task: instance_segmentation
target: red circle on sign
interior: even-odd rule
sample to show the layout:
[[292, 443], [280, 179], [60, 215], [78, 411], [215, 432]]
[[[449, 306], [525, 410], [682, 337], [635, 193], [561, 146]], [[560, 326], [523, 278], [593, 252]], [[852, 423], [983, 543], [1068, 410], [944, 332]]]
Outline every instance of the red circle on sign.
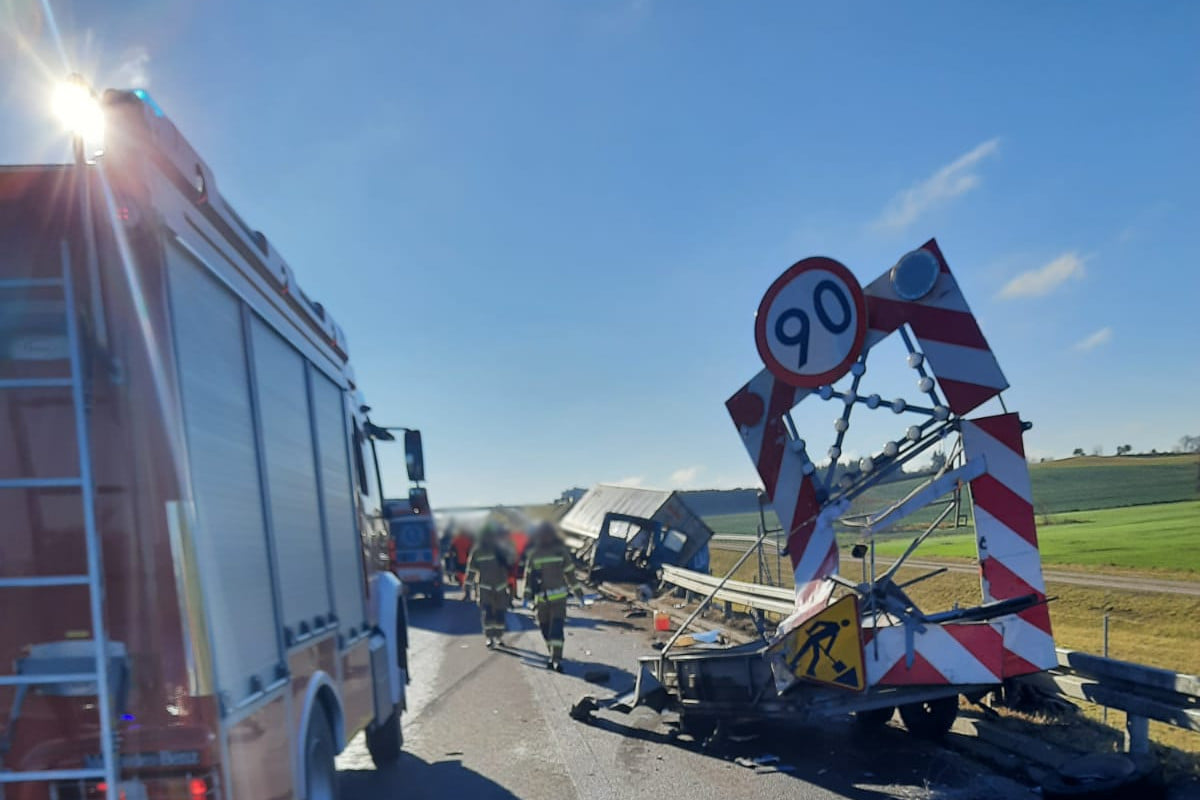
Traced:
[[[756, 313], [755, 324], [755, 339], [758, 352], [768, 370], [778, 379], [790, 385], [802, 388], [811, 388], [834, 382], [845, 374], [861, 353], [865, 340], [867, 325], [866, 304], [861, 288], [853, 273], [841, 263], [827, 257], [813, 256], [795, 263], [774, 281], [765, 293]], [[810, 375], [796, 372], [781, 363], [770, 349], [766, 331], [768, 311], [777, 297], [797, 276], [813, 270], [820, 270], [828, 272], [839, 278], [848, 290], [856, 312], [855, 334], [848, 354], [834, 367], [821, 373]]]

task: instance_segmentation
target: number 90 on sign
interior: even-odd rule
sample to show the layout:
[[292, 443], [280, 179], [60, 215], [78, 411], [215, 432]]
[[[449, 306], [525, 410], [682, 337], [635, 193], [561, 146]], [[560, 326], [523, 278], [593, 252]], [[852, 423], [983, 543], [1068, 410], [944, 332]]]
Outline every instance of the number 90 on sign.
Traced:
[[812, 257], [796, 263], [774, 282], [763, 297], [755, 321], [756, 345], [765, 365], [777, 378], [797, 387], [812, 387], [833, 382], [846, 373], [862, 351], [866, 329], [866, 310], [861, 288], [851, 272], [839, 262], [824, 257]]

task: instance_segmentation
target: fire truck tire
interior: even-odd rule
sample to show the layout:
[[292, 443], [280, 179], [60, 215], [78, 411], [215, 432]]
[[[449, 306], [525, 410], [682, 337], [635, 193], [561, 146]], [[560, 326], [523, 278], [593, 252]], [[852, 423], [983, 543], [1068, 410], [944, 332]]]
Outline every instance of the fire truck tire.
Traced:
[[958, 697], [953, 696], [899, 706], [900, 717], [910, 734], [923, 739], [938, 739], [948, 732], [956, 719], [958, 711]]
[[307, 800], [338, 800], [339, 796], [338, 778], [335, 765], [336, 747], [331, 727], [324, 713], [314, 710], [309, 722], [305, 745], [305, 771]]
[[883, 727], [891, 720], [895, 713], [895, 707], [886, 707], [854, 712], [854, 721], [859, 728], [865, 730], [875, 730]]
[[369, 753], [376, 768], [383, 768], [393, 764], [399, 760], [402, 754], [403, 746], [403, 733], [400, 712], [398, 708], [388, 719], [378, 726], [366, 731], [366, 742]]

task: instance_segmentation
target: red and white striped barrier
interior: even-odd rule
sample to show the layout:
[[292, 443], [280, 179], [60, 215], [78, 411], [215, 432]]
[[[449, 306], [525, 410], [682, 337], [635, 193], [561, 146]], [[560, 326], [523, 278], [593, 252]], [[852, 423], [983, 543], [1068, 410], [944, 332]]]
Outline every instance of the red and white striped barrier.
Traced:
[[[784, 634], [828, 605], [839, 560], [832, 522], [843, 510], [819, 503], [814, 467], [802, 443], [791, 440], [785, 422], [787, 413], [821, 385], [836, 382], [860, 355], [905, 325], [911, 330], [920, 352], [915, 363], [928, 365], [945, 401], [944, 418], [963, 416], [999, 394], [1008, 384], [936, 242], [931, 240], [861, 291], [845, 269], [827, 259], [808, 259], [795, 265], [769, 288], [755, 325], [759, 349], [770, 368], [763, 370], [728, 400], [727, 407], [785, 530], [796, 590], [796, 611], [779, 629]], [[865, 631], [868, 684], [986, 683], [1051, 667], [1056, 663], [1048, 613], [1043, 603], [1024, 612], [987, 623], [926, 624], [907, 634], [903, 626]], [[987, 469], [971, 483], [985, 602], [1044, 593], [1027, 466], [1024, 458], [1021, 423], [1014, 413], [960, 421], [966, 458], [982, 457]], [[926, 274], [916, 279], [926, 281], [908, 300], [899, 295], [896, 272], [914, 255]], [[866, 335], [850, 343], [856, 312], [865, 299]], [[795, 290], [800, 275], [813, 270], [825, 278], [812, 293], [813, 278], [802, 286], [814, 299]], [[838, 342], [809, 342], [817, 317]], [[791, 368], [788, 346], [801, 342], [798, 368]], [[809, 346], [819, 349], [815, 361], [825, 360], [805, 372]], [[800, 309], [779, 311], [779, 296], [788, 304]], [[833, 303], [849, 292], [853, 302]]]

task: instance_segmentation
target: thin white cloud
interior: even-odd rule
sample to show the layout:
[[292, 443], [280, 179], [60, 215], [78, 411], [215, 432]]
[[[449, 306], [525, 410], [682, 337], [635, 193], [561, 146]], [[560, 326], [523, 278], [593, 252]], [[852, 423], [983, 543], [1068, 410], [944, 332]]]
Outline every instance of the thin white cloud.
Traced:
[[1075, 344], [1073, 349], [1079, 351], [1089, 351], [1107, 343], [1112, 339], [1112, 328], [1107, 326], [1092, 333]]
[[1067, 281], [1073, 279], [1081, 279], [1085, 273], [1085, 259], [1076, 252], [1072, 251], [1061, 255], [1039, 268], [1020, 273], [1008, 282], [997, 295], [1002, 299], [1010, 299], [1045, 296]]
[[968, 152], [938, 169], [933, 174], [894, 196], [888, 203], [874, 225], [876, 229], [900, 231], [908, 227], [930, 209], [965, 194], [978, 186], [981, 180], [976, 168], [985, 159], [997, 152], [1000, 142], [998, 137], [983, 142]]
[[124, 88], [148, 88], [150, 81], [148, 70], [150, 59], [148, 49], [140, 45], [126, 49], [122, 54], [120, 62], [115, 70], [114, 85]]
[[616, 485], [632, 487], [639, 487], [643, 485], [645, 479], [644, 476], [631, 476], [616, 480], [614, 483]]
[[672, 487], [686, 487], [691, 485], [704, 467], [696, 465], [678, 469], [671, 473], [669, 480]]

